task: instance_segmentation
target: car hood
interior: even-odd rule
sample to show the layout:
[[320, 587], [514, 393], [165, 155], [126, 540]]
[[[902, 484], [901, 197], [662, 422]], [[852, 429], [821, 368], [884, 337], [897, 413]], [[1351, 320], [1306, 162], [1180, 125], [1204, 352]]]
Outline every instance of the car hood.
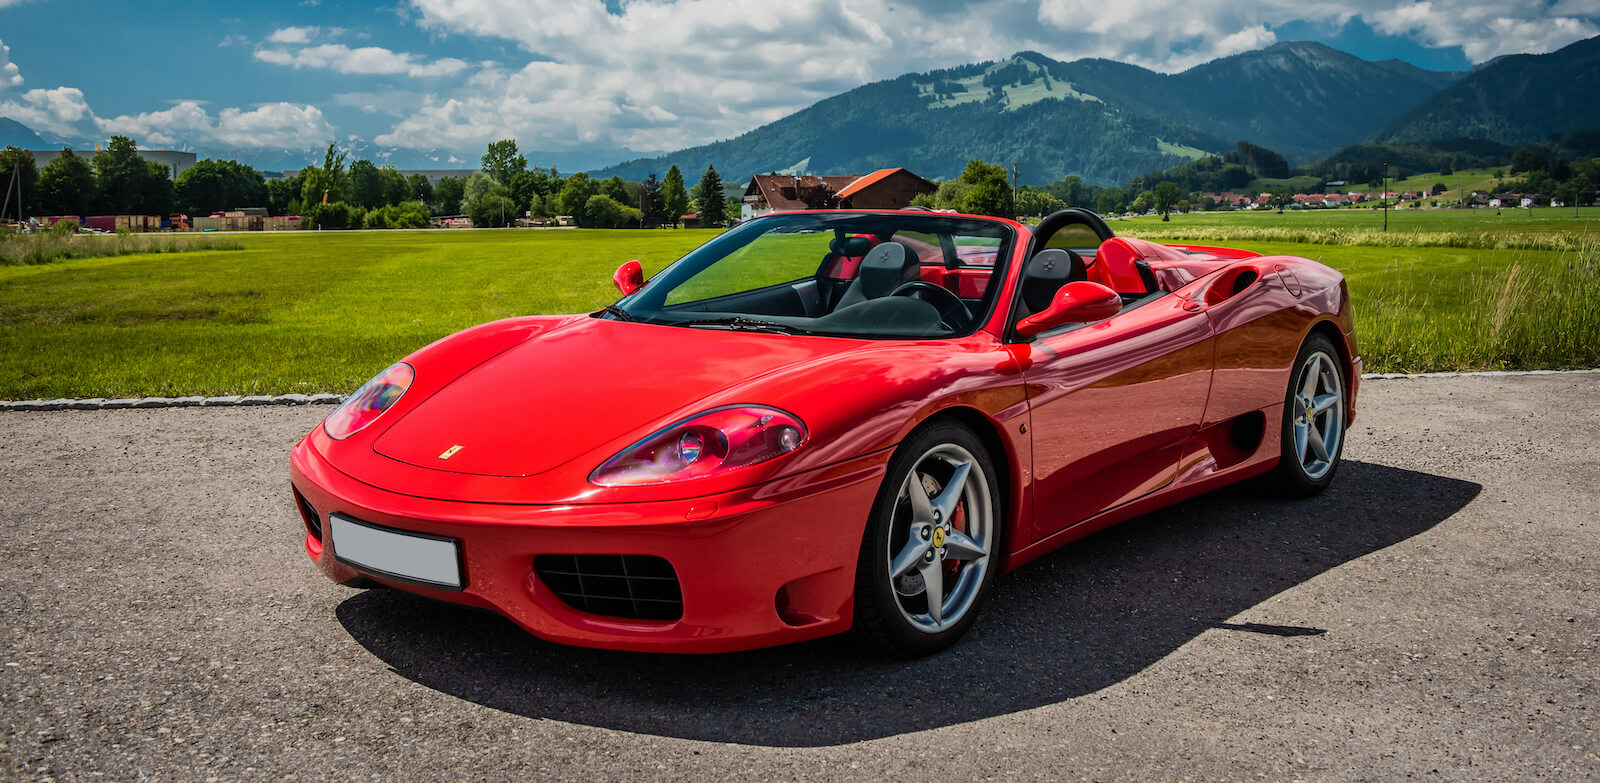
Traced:
[[862, 341], [668, 326], [583, 318], [537, 336], [474, 367], [411, 409], [374, 442], [373, 450], [389, 458], [429, 469], [484, 476], [523, 477], [544, 473], [609, 442], [627, 437], [641, 438], [659, 426], [700, 411], [700, 401], [716, 393], [788, 367], [828, 357], [860, 345]]

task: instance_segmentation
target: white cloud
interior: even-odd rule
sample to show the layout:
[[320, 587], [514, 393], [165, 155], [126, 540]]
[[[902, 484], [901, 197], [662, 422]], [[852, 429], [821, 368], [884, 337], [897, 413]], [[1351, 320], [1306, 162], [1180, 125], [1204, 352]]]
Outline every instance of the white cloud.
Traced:
[[283, 44], [308, 44], [317, 28], [311, 27], [292, 26], [276, 30], [266, 38], [268, 42]]
[[214, 117], [197, 101], [183, 101], [167, 110], [96, 120], [101, 133], [127, 135], [142, 144], [168, 146], [186, 143], [232, 147], [304, 148], [321, 144], [334, 135], [334, 129], [316, 106], [284, 103], [270, 103], [248, 110], [230, 107], [223, 109]]
[[37, 131], [43, 130], [57, 135], [68, 136], [76, 134], [82, 121], [93, 116], [79, 88], [57, 87], [52, 89], [34, 89], [9, 97], [0, 96], [0, 116], [11, 118]]
[[0, 39], [0, 91], [20, 87], [24, 81], [20, 73], [18, 66], [10, 61], [10, 48]]
[[1473, 0], [1426, 0], [1407, 5], [1373, 10], [1367, 17], [1375, 29], [1386, 34], [1409, 36], [1431, 47], [1458, 48], [1473, 62], [1481, 62], [1503, 54], [1548, 52], [1600, 33], [1596, 17], [1600, 12], [1600, 3], [1593, 0], [1566, 0], [1551, 6], [1540, 0], [1511, 0], [1496, 4], [1487, 4]]
[[509, 41], [528, 55], [522, 68], [486, 65], [458, 85], [425, 98], [421, 106], [375, 140], [382, 145], [476, 149], [492, 139], [513, 137], [525, 148], [559, 150], [582, 146], [621, 146], [645, 151], [666, 150], [726, 138], [863, 83], [906, 73], [1003, 57], [1028, 48], [1062, 60], [1101, 56], [1172, 73], [1221, 57], [1272, 45], [1284, 24], [1307, 22], [1334, 30], [1358, 18], [1386, 34], [1409, 37], [1427, 46], [1457, 48], [1475, 62], [1514, 51], [1544, 52], [1599, 33], [1595, 0], [1423, 0], [1351, 0], [1336, 5], [1298, 0], [1118, 0], [929, 0], [915, 4], [889, 0], [626, 0], [614, 14], [603, 0], [407, 0], [418, 25], [434, 33]]
[[342, 44], [322, 44], [295, 49], [258, 49], [254, 54], [255, 59], [268, 63], [293, 67], [297, 69], [330, 69], [340, 73], [364, 75], [397, 75], [412, 78], [429, 78], [453, 76], [468, 68], [467, 62], [454, 58], [445, 58], [429, 62], [415, 54], [396, 52], [386, 48], [373, 46], [352, 48]]

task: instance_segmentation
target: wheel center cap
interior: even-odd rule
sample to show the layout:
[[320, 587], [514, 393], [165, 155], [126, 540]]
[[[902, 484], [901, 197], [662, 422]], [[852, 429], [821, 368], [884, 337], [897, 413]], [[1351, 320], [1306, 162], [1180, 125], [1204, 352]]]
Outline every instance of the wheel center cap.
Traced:
[[936, 548], [944, 546], [945, 540], [945, 532], [942, 527], [935, 527], [932, 533], [931, 543]]

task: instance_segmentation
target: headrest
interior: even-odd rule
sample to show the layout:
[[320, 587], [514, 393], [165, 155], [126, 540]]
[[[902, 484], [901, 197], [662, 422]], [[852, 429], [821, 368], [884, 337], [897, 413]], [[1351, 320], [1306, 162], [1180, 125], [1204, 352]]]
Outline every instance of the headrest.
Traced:
[[1036, 253], [1028, 262], [1024, 272], [1022, 291], [1023, 300], [1031, 314], [1041, 312], [1048, 307], [1059, 289], [1068, 282], [1085, 280], [1087, 276], [1086, 265], [1081, 256], [1069, 249], [1049, 248]]
[[872, 248], [862, 261], [858, 273], [862, 294], [868, 299], [886, 296], [903, 283], [920, 279], [920, 265], [918, 257], [905, 246], [889, 240]]
[[845, 237], [836, 237], [830, 241], [830, 252], [846, 257], [858, 258], [866, 255], [871, 249], [873, 245], [871, 240], [866, 237], [856, 236], [849, 236]]

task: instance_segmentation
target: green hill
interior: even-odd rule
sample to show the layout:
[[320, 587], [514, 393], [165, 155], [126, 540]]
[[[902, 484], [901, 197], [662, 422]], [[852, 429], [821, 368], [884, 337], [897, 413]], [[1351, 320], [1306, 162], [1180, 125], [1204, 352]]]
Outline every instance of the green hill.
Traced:
[[1545, 55], [1511, 55], [1491, 61], [1407, 112], [1373, 136], [1374, 141], [1422, 141], [1460, 137], [1491, 140], [1510, 145], [1541, 141], [1560, 132], [1600, 128], [1600, 37], [1594, 37]]
[[1378, 125], [1453, 81], [1459, 75], [1426, 71], [1394, 62], [1372, 63], [1315, 43], [1287, 43], [1212, 62], [1172, 76], [1102, 59], [1063, 63], [1029, 51], [1002, 61], [903, 76], [857, 88], [729, 140], [606, 168], [597, 175], [639, 178], [675, 165], [692, 174], [714, 163], [727, 180], [743, 180], [756, 173], [863, 173], [886, 166], [905, 166], [928, 178], [954, 178], [972, 157], [1020, 167], [1020, 182], [1041, 185], [1073, 173], [1092, 183], [1113, 184], [1210, 153], [1219, 155], [1244, 138], [1305, 161], [1362, 138]]

